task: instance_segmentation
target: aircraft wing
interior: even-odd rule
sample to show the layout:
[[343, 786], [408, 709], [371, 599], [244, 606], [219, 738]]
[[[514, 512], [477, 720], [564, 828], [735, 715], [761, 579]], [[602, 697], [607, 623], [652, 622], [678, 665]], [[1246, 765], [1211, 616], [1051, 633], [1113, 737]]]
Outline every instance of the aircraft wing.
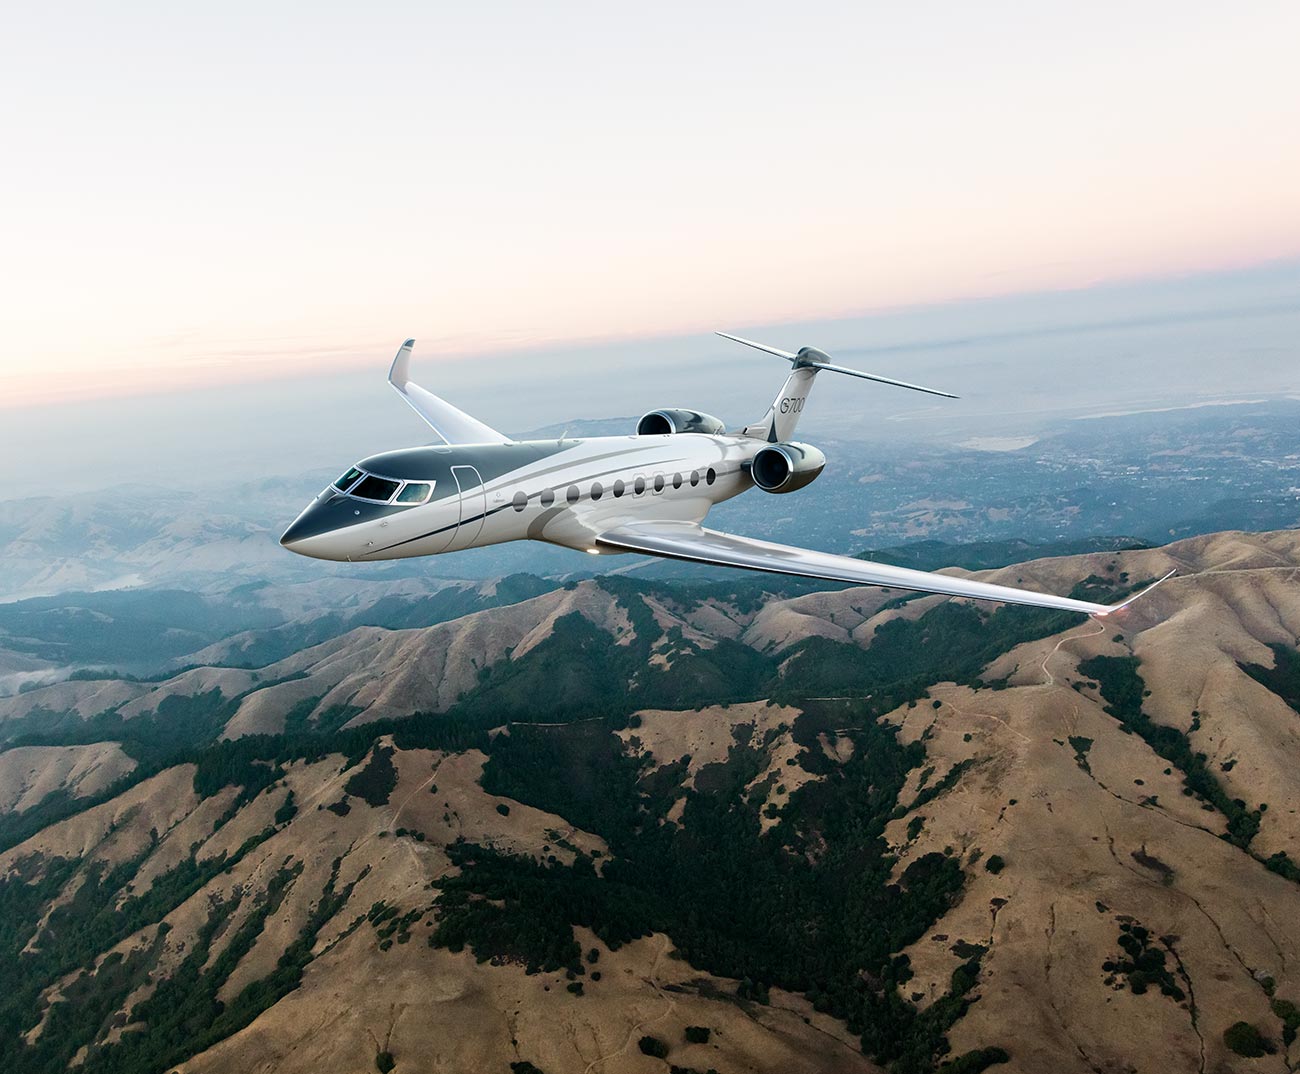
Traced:
[[399, 350], [390, 369], [388, 381], [446, 444], [509, 443], [510, 439], [444, 400], [409, 380], [410, 357], [415, 341], [408, 338]]
[[871, 585], [1078, 612], [1101, 618], [1121, 609], [1152, 589], [1159, 581], [1113, 606], [1102, 604], [808, 550], [713, 531], [688, 521], [631, 522], [600, 534], [596, 543], [605, 547], [673, 559], [865, 585]]

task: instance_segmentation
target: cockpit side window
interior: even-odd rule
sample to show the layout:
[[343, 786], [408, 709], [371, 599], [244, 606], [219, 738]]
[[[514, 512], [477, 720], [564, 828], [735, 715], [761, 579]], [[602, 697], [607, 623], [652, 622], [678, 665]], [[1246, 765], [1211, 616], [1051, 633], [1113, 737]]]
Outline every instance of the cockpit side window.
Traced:
[[354, 483], [357, 479], [362, 476], [362, 471], [355, 467], [350, 467], [343, 475], [333, 482], [333, 486], [340, 491], [347, 491], [348, 487]]
[[398, 489], [400, 482], [371, 474], [365, 476], [348, 494], [358, 498], [386, 503], [390, 500]]
[[433, 484], [422, 482], [407, 482], [397, 496], [394, 502], [400, 504], [421, 504], [427, 501], [433, 489]]

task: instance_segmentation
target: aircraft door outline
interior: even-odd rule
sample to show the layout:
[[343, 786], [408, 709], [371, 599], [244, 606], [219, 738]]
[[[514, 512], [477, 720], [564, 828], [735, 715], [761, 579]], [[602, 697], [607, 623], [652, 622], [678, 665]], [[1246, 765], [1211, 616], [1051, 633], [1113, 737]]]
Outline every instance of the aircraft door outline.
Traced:
[[451, 472], [459, 491], [460, 518], [453, 538], [447, 550], [455, 550], [471, 546], [481, 533], [487, 508], [485, 488], [480, 474], [476, 467], [467, 464], [451, 466]]

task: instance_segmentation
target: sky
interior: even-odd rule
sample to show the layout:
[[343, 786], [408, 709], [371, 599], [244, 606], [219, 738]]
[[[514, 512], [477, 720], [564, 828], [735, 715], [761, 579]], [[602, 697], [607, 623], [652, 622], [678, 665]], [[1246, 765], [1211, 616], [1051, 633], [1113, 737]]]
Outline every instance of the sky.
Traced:
[[[849, 366], [951, 391], [961, 398], [949, 400], [827, 374], [820, 376], [798, 430], [799, 437], [832, 450], [834, 438], [871, 442], [886, 457], [912, 449], [1037, 435], [1061, 422], [1099, 414], [1300, 396], [1300, 258], [1251, 268], [951, 302], [854, 317], [754, 326], [754, 336], [784, 349], [818, 346]], [[210, 489], [220, 499], [235, 485], [275, 478], [291, 518], [301, 498], [357, 460], [388, 449], [430, 442], [432, 433], [385, 382], [396, 340], [356, 366], [188, 390], [14, 408], [0, 416], [0, 499], [67, 494], [120, 485]], [[638, 415], [667, 405], [702, 409], [734, 427], [761, 417], [789, 371], [781, 360], [702, 332], [498, 352], [447, 362], [417, 345], [412, 362], [413, 378], [510, 436], [541, 429], [589, 433], [586, 421], [605, 421], [599, 432], [632, 432]]]
[[1288, 263], [1300, 256], [1300, 4], [1281, 2], [1033, 4], [995, 0], [982, 4], [608, 4], [56, 3], [13, 7], [0, 37], [0, 146], [0, 420], [37, 422], [50, 404], [86, 406], [151, 393], [192, 393], [374, 371], [408, 335], [458, 383], [490, 371], [493, 386], [567, 348], [616, 362], [640, 357], [639, 343], [763, 325], [844, 324], [1017, 295], [1063, 293]]

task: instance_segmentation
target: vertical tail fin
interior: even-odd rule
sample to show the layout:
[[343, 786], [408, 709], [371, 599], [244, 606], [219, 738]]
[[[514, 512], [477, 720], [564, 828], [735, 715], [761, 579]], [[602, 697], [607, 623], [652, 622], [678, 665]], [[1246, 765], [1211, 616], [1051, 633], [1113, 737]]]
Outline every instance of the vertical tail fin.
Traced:
[[787, 441], [792, 437], [818, 371], [815, 366], [796, 364], [764, 417], [757, 422], [746, 426], [741, 430], [744, 435], [774, 443]]

